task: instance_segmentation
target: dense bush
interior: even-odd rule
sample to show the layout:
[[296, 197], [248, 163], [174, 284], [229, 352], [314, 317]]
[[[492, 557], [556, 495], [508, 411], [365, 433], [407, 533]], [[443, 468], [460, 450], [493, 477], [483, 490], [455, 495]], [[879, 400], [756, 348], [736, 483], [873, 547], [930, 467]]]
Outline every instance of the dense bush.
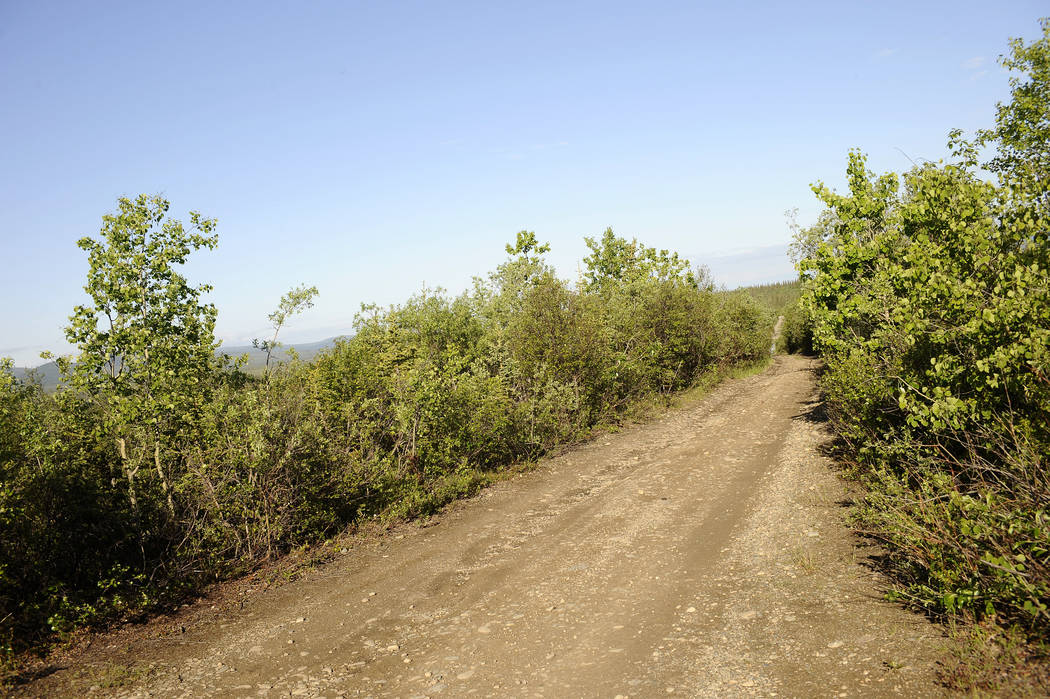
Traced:
[[[1050, 624], [1050, 484], [1045, 461], [1050, 449], [1050, 204], [1047, 193], [1050, 125], [1050, 23], [1043, 22], [1044, 38], [1028, 46], [1016, 41], [1006, 65], [1027, 74], [1013, 80], [1013, 102], [1000, 106], [997, 128], [981, 132], [973, 145], [953, 134], [957, 163], [920, 165], [902, 177], [871, 174], [859, 152], [849, 154], [849, 194], [838, 194], [818, 184], [814, 190], [828, 208], [817, 227], [801, 234], [797, 247], [805, 251], [800, 268], [807, 281], [802, 303], [815, 345], [827, 362], [823, 385], [832, 418], [855, 456], [857, 468], [869, 490], [858, 515], [865, 528], [888, 543], [903, 597], [939, 613], [960, 611], [1019, 624], [1036, 637], [1046, 637]], [[995, 180], [984, 179], [976, 163], [977, 146], [993, 147], [998, 156], [986, 165]]]
[[781, 346], [788, 353], [812, 354], [814, 350], [813, 345], [813, 329], [812, 318], [800, 302], [796, 301], [785, 308], [783, 314], [784, 320], [781, 330]]
[[147, 536], [138, 542], [132, 532], [136, 525], [124, 489], [112, 486], [111, 458], [92, 428], [93, 413], [83, 402], [62, 395], [56, 399], [45, 395], [36, 384], [16, 384], [9, 373], [0, 370], [0, 618], [4, 623], [0, 641], [8, 651], [13, 640], [36, 636], [42, 626], [61, 629], [91, 615], [94, 607], [120, 607], [130, 602], [141, 566], [133, 574], [130, 567], [138, 555], [140, 546], [151, 547]]
[[[291, 362], [252, 377], [213, 358], [213, 311], [174, 269], [193, 248], [214, 245], [213, 222], [194, 216], [195, 234], [165, 219], [166, 201], [141, 197], [105, 218], [101, 238], [81, 241], [93, 260], [88, 290], [94, 305], [78, 307], [68, 334], [82, 349], [76, 365], [65, 363], [66, 385], [52, 396], [0, 369], [0, 645], [8, 654], [60, 632], [167, 604], [210, 580], [236, 573], [298, 545], [316, 540], [364, 517], [423, 515], [481, 486], [501, 467], [540, 456], [557, 445], [583, 438], [645, 397], [679, 390], [720, 368], [764, 357], [773, 319], [748, 298], [719, 295], [703, 274], [675, 255], [618, 238], [609, 231], [591, 245], [587, 278], [576, 288], [555, 276], [533, 234], [521, 232], [504, 265], [457, 298], [427, 290], [392, 308], [365, 307], [356, 319], [356, 333], [310, 363]], [[294, 309], [308, 303], [314, 290], [300, 288], [271, 317], [276, 331]], [[149, 295], [134, 284], [150, 277]]]

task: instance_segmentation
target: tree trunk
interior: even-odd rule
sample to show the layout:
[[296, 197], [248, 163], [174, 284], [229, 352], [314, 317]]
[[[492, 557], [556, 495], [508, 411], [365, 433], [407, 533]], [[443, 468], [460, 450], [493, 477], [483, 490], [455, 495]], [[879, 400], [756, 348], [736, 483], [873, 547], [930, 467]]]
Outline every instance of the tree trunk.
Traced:
[[134, 482], [135, 474], [136, 476], [139, 467], [131, 468], [127, 454], [125, 438], [119, 437], [116, 439], [123, 472], [128, 482], [128, 487], [129, 499], [133, 512], [137, 512], [137, 500]]
[[159, 441], [156, 441], [154, 447], [154, 461], [156, 470], [160, 479], [162, 490], [165, 496], [168, 510], [170, 515], [174, 518], [175, 512], [170, 487], [163, 468], [160, 457], [160, 446]]

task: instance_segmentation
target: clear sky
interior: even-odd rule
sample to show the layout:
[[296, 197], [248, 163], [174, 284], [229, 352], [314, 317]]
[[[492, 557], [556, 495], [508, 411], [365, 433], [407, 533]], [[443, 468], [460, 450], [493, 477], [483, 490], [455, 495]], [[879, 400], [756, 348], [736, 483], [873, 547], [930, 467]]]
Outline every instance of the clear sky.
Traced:
[[104, 2], [0, 1], [0, 354], [31, 365], [41, 349], [67, 351], [61, 330], [82, 293], [88, 263], [74, 240], [98, 233], [101, 215], [114, 210], [117, 197], [161, 192], [183, 220], [191, 208], [218, 219], [219, 247], [198, 253], [185, 270], [192, 281], [213, 283], [220, 338], [232, 345], [266, 333], [266, 317], [284, 291], [301, 282], [320, 287], [317, 306], [288, 327], [284, 340], [310, 341], [348, 331], [361, 302], [399, 303], [425, 283], [458, 292], [502, 261], [504, 244], [523, 228], [552, 243], [551, 259], [565, 277], [574, 278], [586, 237], [607, 228], [708, 265], [726, 285], [789, 278], [784, 210], [798, 206], [803, 224], [819, 211], [807, 185], [819, 179], [841, 187], [847, 149], [861, 147], [876, 170], [905, 170], [913, 160], [944, 158], [947, 131], [991, 125], [996, 101], [1007, 97], [1007, 74], [995, 63], [1011, 36], [1036, 38], [1045, 2], [614, 2]]

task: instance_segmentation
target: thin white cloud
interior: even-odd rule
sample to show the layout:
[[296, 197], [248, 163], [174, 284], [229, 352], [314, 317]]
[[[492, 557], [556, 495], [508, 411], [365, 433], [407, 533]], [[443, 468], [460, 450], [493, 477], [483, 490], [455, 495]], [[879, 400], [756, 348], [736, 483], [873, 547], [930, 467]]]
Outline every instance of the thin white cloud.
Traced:
[[962, 67], [968, 70], [976, 70], [982, 67], [985, 63], [986, 59], [982, 56], [976, 56], [970, 58], [963, 62]]
[[567, 141], [558, 141], [560, 142], [546, 143], [540, 143], [531, 145], [530, 148], [533, 150], [544, 150], [565, 147], [569, 145]]
[[529, 153], [553, 150], [568, 147], [570, 144], [566, 141], [555, 142], [524, 144], [512, 147], [508, 146], [490, 147], [487, 152], [494, 154], [499, 155], [511, 160], [521, 160], [529, 157]]
[[874, 57], [877, 59], [883, 59], [888, 58], [898, 53], [899, 49], [897, 48], [882, 48], [875, 53]]
[[7, 356], [13, 353], [28, 351], [42, 351], [44, 346], [34, 345], [21, 345], [23, 346], [5, 347], [0, 347], [0, 357]]

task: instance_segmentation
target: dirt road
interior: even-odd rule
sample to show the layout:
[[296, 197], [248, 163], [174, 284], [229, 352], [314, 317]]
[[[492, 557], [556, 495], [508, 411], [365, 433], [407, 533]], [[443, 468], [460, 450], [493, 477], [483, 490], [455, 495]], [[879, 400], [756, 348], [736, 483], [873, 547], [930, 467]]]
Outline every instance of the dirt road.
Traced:
[[[88, 693], [139, 696], [561, 697], [930, 695], [940, 693], [932, 679], [940, 633], [921, 618], [882, 601], [878, 582], [843, 523], [843, 486], [818, 448], [828, 437], [815, 417], [814, 363], [801, 357], [780, 356], [764, 374], [727, 382], [706, 397], [655, 420], [573, 450], [448, 511], [432, 526], [412, 525], [343, 556], [304, 579], [248, 597], [243, 610], [167, 638], [144, 640], [131, 647], [127, 680], [93, 685]], [[30, 692], [69, 686], [59, 674], [28, 688]]]

